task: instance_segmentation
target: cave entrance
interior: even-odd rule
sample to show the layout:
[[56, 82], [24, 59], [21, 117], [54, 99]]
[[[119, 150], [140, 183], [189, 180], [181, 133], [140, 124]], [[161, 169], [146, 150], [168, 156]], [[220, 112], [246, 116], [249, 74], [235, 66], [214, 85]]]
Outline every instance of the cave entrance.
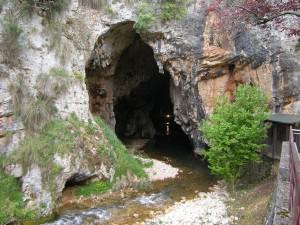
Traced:
[[187, 146], [191, 146], [188, 137], [182, 130], [180, 126], [176, 124], [175, 119], [172, 101], [170, 97], [170, 89], [172, 80], [170, 75], [167, 70], [159, 71], [157, 63], [155, 59], [153, 49], [147, 44], [143, 40], [133, 29], [133, 22], [121, 22], [115, 25], [105, 34], [98, 39], [95, 45], [95, 49], [86, 65], [86, 82], [89, 94], [90, 111], [95, 115], [100, 115], [107, 124], [114, 130], [120, 139], [145, 139], [156, 140], [156, 144], [167, 140], [170, 143], [182, 142]]
[[[147, 139], [154, 140], [155, 145], [160, 147], [168, 145], [184, 145], [186, 149], [192, 150], [192, 146], [187, 135], [183, 132], [181, 128], [175, 121], [173, 106], [170, 96], [170, 82], [172, 82], [170, 74], [165, 70], [160, 73], [155, 60], [152, 48], [146, 44], [137, 36], [136, 41], [123, 52], [118, 63], [114, 80], [114, 91], [115, 95], [114, 102], [114, 113], [116, 121], [115, 128], [116, 135], [122, 140], [127, 139]], [[134, 87], [130, 88], [134, 83]], [[142, 75], [142, 80], [139, 79]], [[135, 81], [140, 80], [140, 82]]]

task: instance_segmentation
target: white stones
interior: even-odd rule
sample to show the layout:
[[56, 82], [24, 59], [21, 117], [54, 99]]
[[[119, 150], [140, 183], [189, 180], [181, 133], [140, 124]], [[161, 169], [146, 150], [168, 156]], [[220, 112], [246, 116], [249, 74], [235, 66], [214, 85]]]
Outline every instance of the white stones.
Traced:
[[195, 198], [195, 199], [178, 203], [168, 209], [167, 212], [143, 223], [145, 225], [155, 224], [174, 225], [190, 225], [195, 224], [208, 225], [212, 225], [216, 224], [221, 225], [230, 225], [233, 220], [236, 220], [236, 218], [231, 218], [227, 216], [225, 201], [227, 200], [228, 196], [226, 192], [218, 187], [214, 192], [204, 193], [199, 193], [199, 197]]
[[145, 171], [148, 175], [150, 181], [154, 181], [163, 180], [169, 178], [174, 178], [178, 175], [179, 171], [179, 169], [177, 168], [175, 168], [168, 164], [164, 162], [154, 159], [152, 159], [153, 164], [150, 168], [146, 168]]

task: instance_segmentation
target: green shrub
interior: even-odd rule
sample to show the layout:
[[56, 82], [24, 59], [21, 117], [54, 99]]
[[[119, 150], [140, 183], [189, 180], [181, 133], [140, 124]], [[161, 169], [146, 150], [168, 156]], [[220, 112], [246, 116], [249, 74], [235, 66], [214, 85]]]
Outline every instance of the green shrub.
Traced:
[[137, 20], [134, 25], [134, 28], [137, 33], [139, 33], [145, 31], [151, 27], [155, 22], [157, 17], [154, 12], [154, 8], [149, 4], [145, 2], [143, 2], [139, 4], [137, 8], [137, 16], [138, 16]]
[[180, 2], [166, 2], [161, 5], [161, 15], [160, 13], [161, 19], [164, 23], [165, 22], [173, 20], [180, 20], [186, 15], [187, 11], [187, 10], [184, 4], [180, 4]]
[[108, 181], [97, 181], [95, 182], [91, 182], [79, 188], [76, 192], [76, 196], [80, 196], [87, 197], [94, 195], [101, 194], [106, 192], [112, 188], [112, 184]]
[[2, 51], [4, 64], [5, 63], [11, 66], [15, 66], [18, 65], [19, 61], [19, 55], [21, 51], [22, 47], [20, 39], [21, 39], [22, 30], [18, 22], [19, 21], [18, 17], [15, 12], [9, 11], [4, 17], [3, 21], [2, 22], [1, 21], [3, 30], [1, 35], [2, 37], [0, 45]]
[[233, 190], [236, 183], [250, 162], [256, 162], [260, 161], [260, 156], [259, 152], [264, 146], [263, 141], [266, 136], [266, 131], [267, 127], [263, 124], [268, 115], [268, 111], [267, 98], [259, 88], [243, 85], [237, 88], [235, 101], [231, 103], [226, 99], [220, 100], [211, 117], [206, 120], [201, 124], [200, 129], [203, 133], [204, 137], [209, 141], [210, 149], [204, 153], [209, 162], [209, 166], [213, 173], [220, 176], [232, 184]]
[[3, 162], [5, 159], [2, 157], [0, 157], [0, 213], [0, 224], [3, 225], [15, 219], [29, 219], [34, 217], [34, 213], [24, 209], [24, 203], [22, 199], [22, 195], [19, 184], [18, 185], [17, 179], [4, 173]]

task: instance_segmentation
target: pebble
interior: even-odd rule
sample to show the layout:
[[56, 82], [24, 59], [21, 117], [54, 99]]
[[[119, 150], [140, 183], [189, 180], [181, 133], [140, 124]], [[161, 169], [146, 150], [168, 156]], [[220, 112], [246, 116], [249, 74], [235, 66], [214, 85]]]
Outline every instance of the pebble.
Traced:
[[[181, 201], [176, 203], [168, 209], [164, 214], [159, 214], [154, 218], [146, 221], [141, 224], [143, 225], [160, 224], [169, 225], [191, 225], [195, 224], [208, 225], [216, 225], [214, 224], [223, 225], [230, 225], [239, 218], [235, 217], [228, 217], [227, 213], [227, 209], [225, 203], [228, 199], [228, 195], [226, 191], [219, 187], [216, 187], [214, 192], [204, 193], [199, 193], [199, 197], [195, 198], [195, 199], [182, 202]], [[186, 199], [183, 196], [182, 199]]]

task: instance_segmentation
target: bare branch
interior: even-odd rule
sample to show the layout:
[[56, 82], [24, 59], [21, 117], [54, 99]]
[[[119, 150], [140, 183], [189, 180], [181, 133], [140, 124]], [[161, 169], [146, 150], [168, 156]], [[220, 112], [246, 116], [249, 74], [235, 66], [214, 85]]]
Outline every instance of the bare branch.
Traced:
[[249, 9], [246, 8], [242, 6], [233, 6], [231, 7], [239, 8], [249, 13], [250, 14], [254, 15], [257, 19], [258, 18], [260, 17], [254, 12]]
[[259, 24], [259, 25], [267, 23], [274, 20], [275, 19], [282, 16], [289, 15], [300, 17], [300, 12], [298, 11], [284, 11], [278, 14], [268, 17], [261, 17], [253, 11], [242, 6], [233, 6], [233, 7], [242, 9], [243, 10], [250, 14], [252, 14], [256, 19], [258, 21], [257, 24]]

